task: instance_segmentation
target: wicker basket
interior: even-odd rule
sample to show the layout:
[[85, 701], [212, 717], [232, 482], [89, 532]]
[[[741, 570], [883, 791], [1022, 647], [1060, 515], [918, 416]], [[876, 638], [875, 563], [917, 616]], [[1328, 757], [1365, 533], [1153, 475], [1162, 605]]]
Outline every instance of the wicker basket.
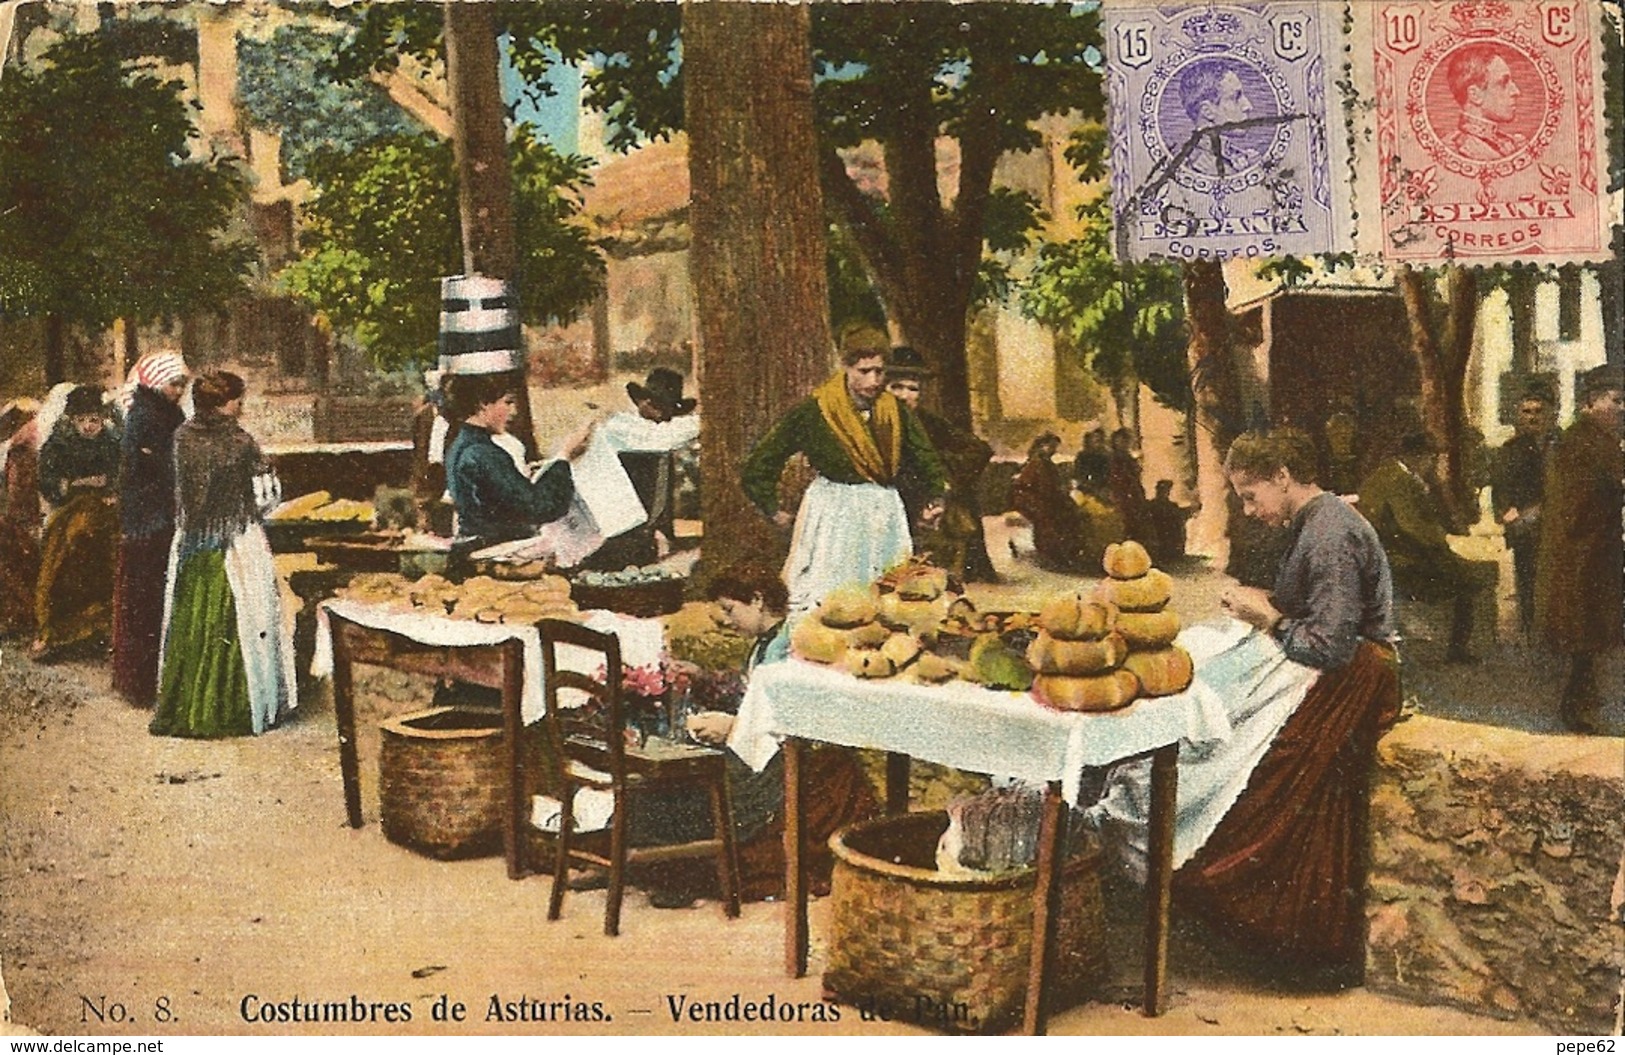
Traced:
[[591, 585], [571, 580], [571, 600], [580, 610], [603, 609], [637, 617], [652, 617], [673, 613], [682, 607], [687, 580], [679, 578], [667, 578], [617, 586]]
[[500, 849], [507, 777], [501, 714], [461, 707], [439, 707], [391, 718], [381, 724], [380, 773], [381, 826], [387, 839], [435, 858], [446, 859], [487, 855]]
[[[945, 1030], [992, 1032], [1009, 1027], [1023, 1012], [1030, 946], [1035, 869], [1028, 869], [991, 878], [961, 878], [940, 874], [935, 867], [935, 847], [949, 820], [939, 811], [892, 816], [843, 828], [830, 841], [836, 860], [832, 882], [830, 928], [824, 988], [866, 1011]], [[1068, 859], [1061, 877], [1045, 996], [1052, 1011], [1073, 1004], [1102, 975], [1105, 966], [1104, 913], [1099, 881], [1099, 850], [1090, 849]]]

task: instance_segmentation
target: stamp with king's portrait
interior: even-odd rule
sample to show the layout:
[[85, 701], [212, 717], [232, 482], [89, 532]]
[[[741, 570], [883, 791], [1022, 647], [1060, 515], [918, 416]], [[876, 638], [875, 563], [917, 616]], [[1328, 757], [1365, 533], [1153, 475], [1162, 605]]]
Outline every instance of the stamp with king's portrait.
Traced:
[[1591, 0], [1429, 0], [1353, 3], [1353, 63], [1357, 92], [1369, 104], [1371, 135], [1356, 146], [1360, 249], [1393, 262], [1428, 264], [1451, 261], [1487, 264], [1531, 259], [1554, 263], [1596, 261], [1609, 257], [1609, 217], [1598, 8]]
[[1123, 259], [1219, 260], [1347, 251], [1352, 248], [1352, 208], [1344, 112], [1337, 84], [1343, 73], [1342, 5], [1301, 0], [1293, 2], [1182, 5], [1128, 2], [1104, 7], [1112, 178], [1117, 254]]

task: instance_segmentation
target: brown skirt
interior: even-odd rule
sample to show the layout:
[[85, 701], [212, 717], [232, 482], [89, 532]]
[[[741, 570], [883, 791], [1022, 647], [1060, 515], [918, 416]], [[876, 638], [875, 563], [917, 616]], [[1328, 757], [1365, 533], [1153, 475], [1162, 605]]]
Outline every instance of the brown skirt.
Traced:
[[1363, 962], [1370, 781], [1378, 735], [1399, 715], [1400, 688], [1397, 656], [1390, 647], [1366, 642], [1346, 667], [1323, 673], [1257, 765], [1246, 788], [1203, 847], [1175, 875], [1175, 888], [1182, 904], [1195, 910], [1237, 943], [1297, 966], [1338, 968], [1357, 967]]
[[112, 628], [113, 642], [112, 684], [115, 690], [133, 705], [150, 708], [154, 705], [157, 692], [165, 594], [172, 533], [166, 531], [155, 535], [122, 538], [119, 543], [114, 583]]
[[34, 595], [37, 636], [50, 650], [109, 635], [111, 628], [111, 600], [119, 527], [117, 508], [98, 494], [83, 494], [68, 501], [49, 519], [42, 543], [40, 572]]

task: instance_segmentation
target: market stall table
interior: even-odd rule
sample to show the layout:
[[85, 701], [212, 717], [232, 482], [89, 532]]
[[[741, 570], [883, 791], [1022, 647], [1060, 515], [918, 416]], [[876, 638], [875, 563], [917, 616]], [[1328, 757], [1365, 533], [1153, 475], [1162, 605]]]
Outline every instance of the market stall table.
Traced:
[[1046, 792], [1041, 824], [1024, 1029], [1030, 1034], [1043, 1031], [1042, 989], [1064, 801], [1076, 803], [1083, 771], [1149, 755], [1152, 759], [1152, 799], [1146, 928], [1145, 1014], [1160, 1014], [1164, 987], [1179, 742], [1222, 739], [1230, 728], [1221, 701], [1199, 681], [1183, 695], [1141, 700], [1124, 710], [1107, 713], [1068, 713], [1046, 709], [1025, 694], [990, 690], [959, 681], [933, 687], [888, 679], [860, 679], [826, 666], [794, 660], [758, 668], [753, 674], [728, 744], [745, 762], [760, 771], [781, 746], [785, 753], [786, 969], [793, 978], [806, 974], [808, 944], [806, 883], [801, 818], [800, 760], [804, 740], [888, 751], [888, 806], [906, 804], [908, 759], [917, 758], [969, 771], [1011, 776], [1044, 783]]
[[[508, 773], [512, 774], [505, 807], [504, 848], [510, 879], [525, 876], [521, 837], [524, 815], [520, 731], [545, 715], [540, 635], [532, 624], [487, 624], [433, 613], [339, 598], [323, 602], [317, 609], [318, 628], [311, 672], [315, 678], [332, 676], [347, 820], [354, 829], [362, 826], [352, 667], [359, 662], [426, 676], [448, 678], [501, 691]], [[657, 664], [663, 649], [663, 629], [658, 621], [631, 618], [610, 612], [582, 612], [582, 623], [594, 629], [617, 634], [621, 638], [623, 662], [629, 667]], [[559, 649], [561, 667], [591, 672], [591, 654], [566, 646]]]

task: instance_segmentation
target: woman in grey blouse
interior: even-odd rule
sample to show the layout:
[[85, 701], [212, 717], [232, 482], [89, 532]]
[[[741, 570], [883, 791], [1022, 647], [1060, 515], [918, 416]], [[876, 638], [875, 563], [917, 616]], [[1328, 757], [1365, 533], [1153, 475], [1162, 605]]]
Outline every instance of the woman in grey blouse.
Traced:
[[1220, 602], [1230, 614], [1273, 636], [1288, 658], [1322, 672], [1262, 757], [1241, 795], [1200, 850], [1180, 870], [1175, 880], [1183, 898], [1223, 931], [1296, 972], [1324, 971], [1329, 984], [1357, 984], [1364, 961], [1364, 900], [1369, 782], [1377, 737], [1397, 717], [1400, 697], [1389, 566], [1375, 532], [1359, 513], [1316, 483], [1317, 454], [1309, 437], [1291, 430], [1243, 434], [1231, 447], [1224, 467], [1246, 515], [1290, 529], [1291, 543], [1271, 591], [1233, 585]]

